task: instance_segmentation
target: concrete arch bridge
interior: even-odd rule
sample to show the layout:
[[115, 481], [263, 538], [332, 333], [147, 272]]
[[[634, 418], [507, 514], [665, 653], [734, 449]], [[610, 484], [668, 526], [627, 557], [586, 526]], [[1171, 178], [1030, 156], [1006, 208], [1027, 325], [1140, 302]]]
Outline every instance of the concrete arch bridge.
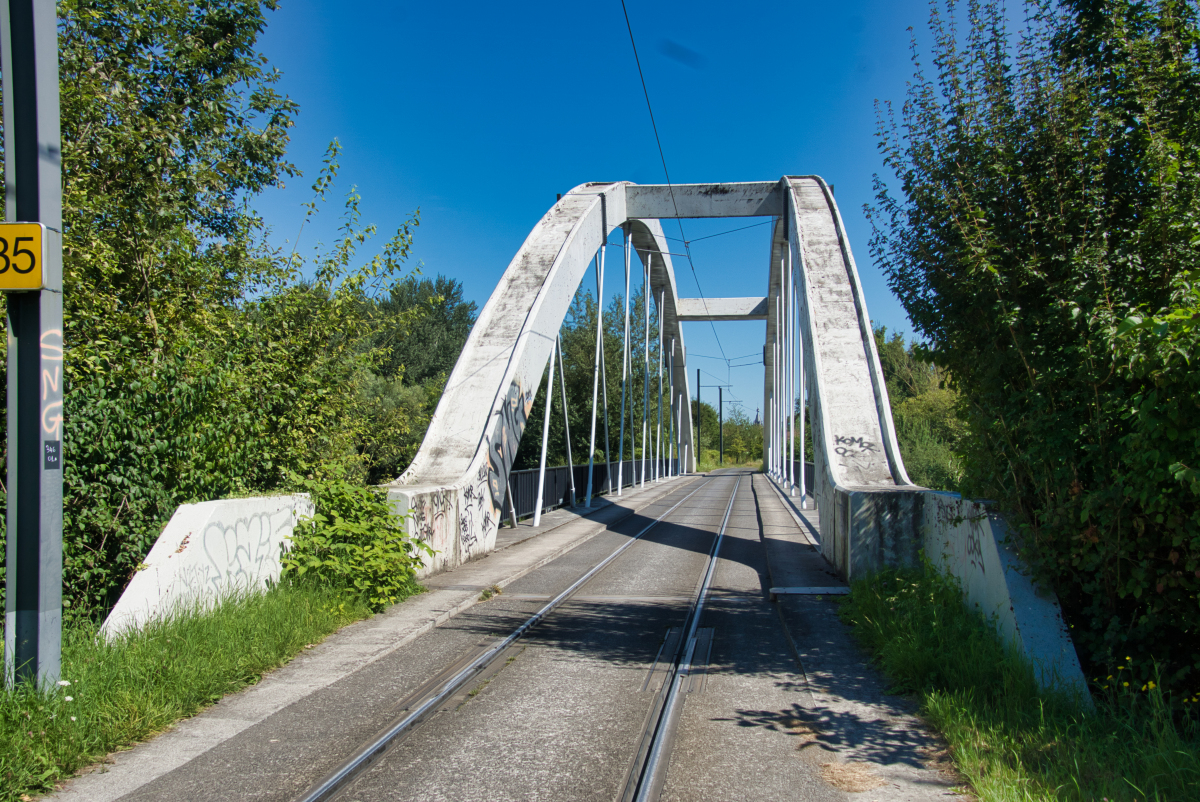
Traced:
[[[857, 270], [830, 185], [817, 176], [786, 176], [774, 182], [665, 185], [639, 185], [628, 182], [582, 184], [560, 198], [531, 231], [482, 310], [446, 386], [420, 450], [408, 470], [388, 488], [390, 497], [412, 512], [411, 531], [438, 551], [429, 571], [444, 569], [492, 551], [517, 448], [528, 420], [536, 391], [554, 361], [557, 336], [589, 265], [597, 259], [599, 281], [603, 282], [609, 236], [621, 229], [626, 278], [635, 252], [654, 300], [665, 364], [652, 368], [664, 376], [670, 411], [666, 435], [650, 436], [649, 449], [658, 448], [663, 473], [695, 470], [695, 452], [683, 321], [765, 320], [764, 450], [769, 475], [803, 507], [814, 500], [822, 521], [822, 552], [847, 577], [916, 549], [923, 491], [908, 480], [897, 442], [886, 390]], [[774, 217], [770, 253], [764, 253], [763, 280], [750, 297], [697, 299], [680, 297], [660, 220], [676, 218], [760, 217]], [[802, 398], [808, 405], [814, 454], [794, 453], [807, 421], [791, 412]], [[816, 465], [814, 487], [808, 488], [796, 465], [808, 458]], [[640, 322], [631, 325], [626, 312], [625, 354]], [[602, 370], [598, 347], [596, 387]], [[596, 442], [594, 395], [592, 443]]]

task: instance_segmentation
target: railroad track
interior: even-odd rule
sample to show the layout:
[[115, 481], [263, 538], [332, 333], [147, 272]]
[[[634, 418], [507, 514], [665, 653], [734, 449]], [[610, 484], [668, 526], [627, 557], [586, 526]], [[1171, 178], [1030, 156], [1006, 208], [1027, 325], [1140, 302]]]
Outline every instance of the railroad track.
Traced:
[[[295, 802], [323, 802], [337, 798], [358, 778], [438, 712], [455, 708], [469, 697], [467, 690], [496, 675], [522, 647], [522, 638], [644, 537], [721, 476], [702, 482], [579, 577], [573, 583], [504, 636], [453, 663], [398, 705], [399, 715], [332, 772], [297, 798]], [[657, 798], [662, 789], [683, 702], [698, 660], [702, 663], [711, 640], [711, 631], [706, 632], [699, 627], [720, 552], [720, 548], [742, 479], [735, 478], [720, 526], [711, 542], [704, 569], [680, 627], [672, 627], [664, 639], [645, 684], [661, 677], [661, 684], [647, 713], [636, 753], [632, 756], [621, 796], [622, 802], [650, 802]]]

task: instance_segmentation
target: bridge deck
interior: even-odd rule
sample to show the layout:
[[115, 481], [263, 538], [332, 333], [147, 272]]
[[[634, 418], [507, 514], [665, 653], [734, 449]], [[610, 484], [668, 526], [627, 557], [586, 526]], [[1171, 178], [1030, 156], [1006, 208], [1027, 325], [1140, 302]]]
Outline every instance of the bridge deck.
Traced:
[[[436, 712], [356, 777], [342, 799], [614, 799], [626, 787], [654, 705], [673, 670], [663, 655], [678, 643], [717, 534], [723, 532], [698, 630], [696, 671], [687, 677], [661, 790], [663, 799], [841, 800], [845, 774], [877, 784], [873, 800], [940, 799], [951, 782], [924, 764], [935, 743], [901, 700], [889, 696], [837, 618], [835, 602], [826, 596], [783, 596], [777, 605], [767, 601], [769, 587], [782, 581], [831, 586], [838, 583], [814, 546], [814, 535], [766, 478], [743, 470], [662, 482], [616, 500], [589, 518], [574, 518], [486, 557], [429, 579], [430, 590], [368, 621], [347, 628], [277, 672], [146, 745], [115, 756], [107, 771], [77, 778], [53, 798], [98, 800], [207, 799], [219, 796], [293, 801], [415, 703], [422, 690], [524, 620], [609, 555], [623, 550], [490, 667], [438, 705]], [[481, 590], [502, 585], [503, 594], [477, 604]]]

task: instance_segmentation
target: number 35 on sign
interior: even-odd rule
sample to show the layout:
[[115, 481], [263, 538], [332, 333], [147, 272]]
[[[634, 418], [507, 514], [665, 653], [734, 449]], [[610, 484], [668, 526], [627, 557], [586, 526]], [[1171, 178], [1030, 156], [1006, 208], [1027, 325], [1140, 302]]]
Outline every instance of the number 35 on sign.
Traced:
[[0, 223], [0, 291], [38, 290], [44, 287], [43, 268], [43, 257], [45, 233], [44, 225], [38, 223]]

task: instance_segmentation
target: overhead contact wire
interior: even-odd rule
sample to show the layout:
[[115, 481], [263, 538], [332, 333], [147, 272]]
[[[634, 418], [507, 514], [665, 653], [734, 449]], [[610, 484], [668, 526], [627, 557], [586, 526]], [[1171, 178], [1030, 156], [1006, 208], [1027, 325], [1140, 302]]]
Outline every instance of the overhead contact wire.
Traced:
[[[687, 259], [705, 310], [705, 315], [709, 314], [706, 298], [701, 287], [687, 240], [683, 230], [675, 195], [654, 115], [638, 53], [625, 1], [621, 0], [622, 7], [641, 83], [657, 146], [676, 217], [677, 224], [680, 230], [681, 240], [684, 244], [686, 253], [684, 255]], [[713, 322], [709, 320], [710, 324], [719, 348], [724, 358], [723, 348]]]

